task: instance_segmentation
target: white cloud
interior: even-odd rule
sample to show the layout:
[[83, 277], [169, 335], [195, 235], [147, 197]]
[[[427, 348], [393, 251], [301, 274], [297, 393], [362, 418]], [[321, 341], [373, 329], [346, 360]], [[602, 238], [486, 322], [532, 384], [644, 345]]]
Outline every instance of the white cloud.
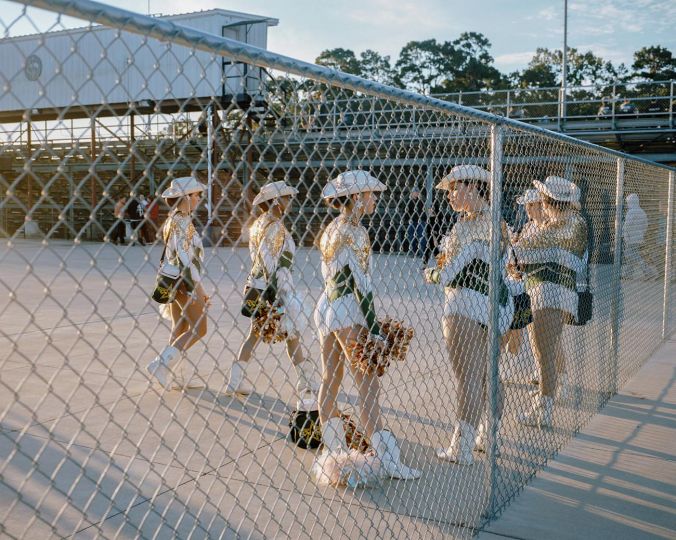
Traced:
[[532, 58], [535, 54], [535, 51], [529, 51], [525, 52], [502, 54], [495, 57], [495, 62], [497, 66], [514, 66], [527, 64]]

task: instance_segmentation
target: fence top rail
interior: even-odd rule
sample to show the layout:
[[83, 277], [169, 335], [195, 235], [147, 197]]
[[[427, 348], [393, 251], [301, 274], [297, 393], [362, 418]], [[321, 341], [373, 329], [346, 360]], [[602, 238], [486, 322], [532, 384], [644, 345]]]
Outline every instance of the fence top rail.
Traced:
[[[562, 88], [559, 84], [558, 86], [536, 87], [518, 87], [495, 89], [485, 89], [469, 91], [445, 92], [429, 94], [434, 97], [453, 97], [479, 95], [488, 95], [527, 92], [560, 92]], [[590, 84], [568, 85], [566, 91], [569, 93], [579, 89], [588, 90], [612, 89], [613, 87], [640, 86], [640, 85], [649, 86], [669, 85], [676, 82], [675, 78], [655, 81], [645, 80], [602, 82], [594, 84]], [[620, 100], [624, 98], [620, 96], [607, 95], [608, 99]], [[663, 98], [670, 96], [654, 96]]]
[[269, 51], [241, 42], [180, 25], [168, 20], [155, 18], [90, 0], [21, 0], [22, 4], [49, 11], [63, 14], [158, 39], [167, 40], [187, 47], [227, 56], [244, 63], [275, 69], [328, 84], [386, 99], [393, 99], [413, 105], [470, 118], [495, 125], [505, 126], [532, 133], [624, 159], [641, 162], [659, 168], [676, 172], [676, 168], [606, 148], [559, 133], [552, 132], [536, 126], [481, 111], [403, 89], [396, 88]]

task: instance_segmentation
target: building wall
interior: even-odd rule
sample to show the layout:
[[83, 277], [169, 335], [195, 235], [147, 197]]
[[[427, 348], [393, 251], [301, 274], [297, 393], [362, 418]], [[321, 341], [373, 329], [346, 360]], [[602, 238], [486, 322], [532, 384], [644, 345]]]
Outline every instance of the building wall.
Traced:
[[[206, 53], [111, 29], [95, 27], [8, 39], [0, 41], [0, 56], [3, 60], [2, 74], [8, 90], [0, 93], [0, 111], [7, 111], [76, 105], [93, 105], [145, 100], [181, 99], [196, 97], [220, 96], [222, 92], [222, 78], [226, 83], [225, 94], [244, 93], [243, 66], [239, 64], [227, 65], [221, 78], [222, 59]], [[171, 17], [175, 22], [214, 34], [244, 41], [245, 27], [238, 27], [222, 30], [223, 26], [244, 19], [218, 12], [211, 12]], [[267, 44], [267, 22], [253, 24], [248, 34], [248, 42], [264, 49]], [[260, 71], [256, 68], [248, 67], [247, 93], [258, 94]]]

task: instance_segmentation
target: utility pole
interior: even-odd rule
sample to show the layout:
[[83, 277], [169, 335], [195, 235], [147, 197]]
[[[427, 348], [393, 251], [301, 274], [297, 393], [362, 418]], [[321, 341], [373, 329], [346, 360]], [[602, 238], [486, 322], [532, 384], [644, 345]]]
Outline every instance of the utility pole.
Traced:
[[564, 0], [564, 39], [562, 55], [562, 76], [559, 105], [559, 116], [562, 121], [566, 116], [566, 104], [567, 82], [567, 72], [568, 74], [567, 58], [567, 0]]

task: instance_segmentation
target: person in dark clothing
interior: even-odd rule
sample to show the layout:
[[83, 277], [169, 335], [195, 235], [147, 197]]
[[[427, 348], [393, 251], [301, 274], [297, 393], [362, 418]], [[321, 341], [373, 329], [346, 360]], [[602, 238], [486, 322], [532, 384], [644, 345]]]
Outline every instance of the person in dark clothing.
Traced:
[[430, 209], [428, 209], [427, 229], [427, 241], [425, 250], [423, 256], [423, 263], [427, 264], [431, 256], [436, 257], [439, 252], [439, 245], [442, 237], [450, 231], [455, 221], [456, 214], [451, 210], [447, 204], [443, 204], [443, 200], [437, 198]]
[[141, 227], [143, 220], [144, 213], [142, 205], [140, 201], [137, 197], [133, 197], [127, 205], [126, 212], [126, 216], [130, 223], [132, 238], [131, 244], [134, 244], [134, 234], [136, 237], [136, 241], [141, 245], [145, 245], [141, 231]]
[[427, 241], [426, 237], [427, 229], [427, 214], [424, 201], [419, 190], [414, 187], [409, 196], [406, 206], [406, 216], [408, 220], [408, 224], [406, 238], [408, 242], [408, 251], [415, 257], [424, 255]]
[[125, 243], [126, 228], [124, 220], [126, 197], [121, 197], [116, 203], [114, 207], [113, 213], [115, 220], [113, 227], [111, 240], [113, 244], [124, 245]]

